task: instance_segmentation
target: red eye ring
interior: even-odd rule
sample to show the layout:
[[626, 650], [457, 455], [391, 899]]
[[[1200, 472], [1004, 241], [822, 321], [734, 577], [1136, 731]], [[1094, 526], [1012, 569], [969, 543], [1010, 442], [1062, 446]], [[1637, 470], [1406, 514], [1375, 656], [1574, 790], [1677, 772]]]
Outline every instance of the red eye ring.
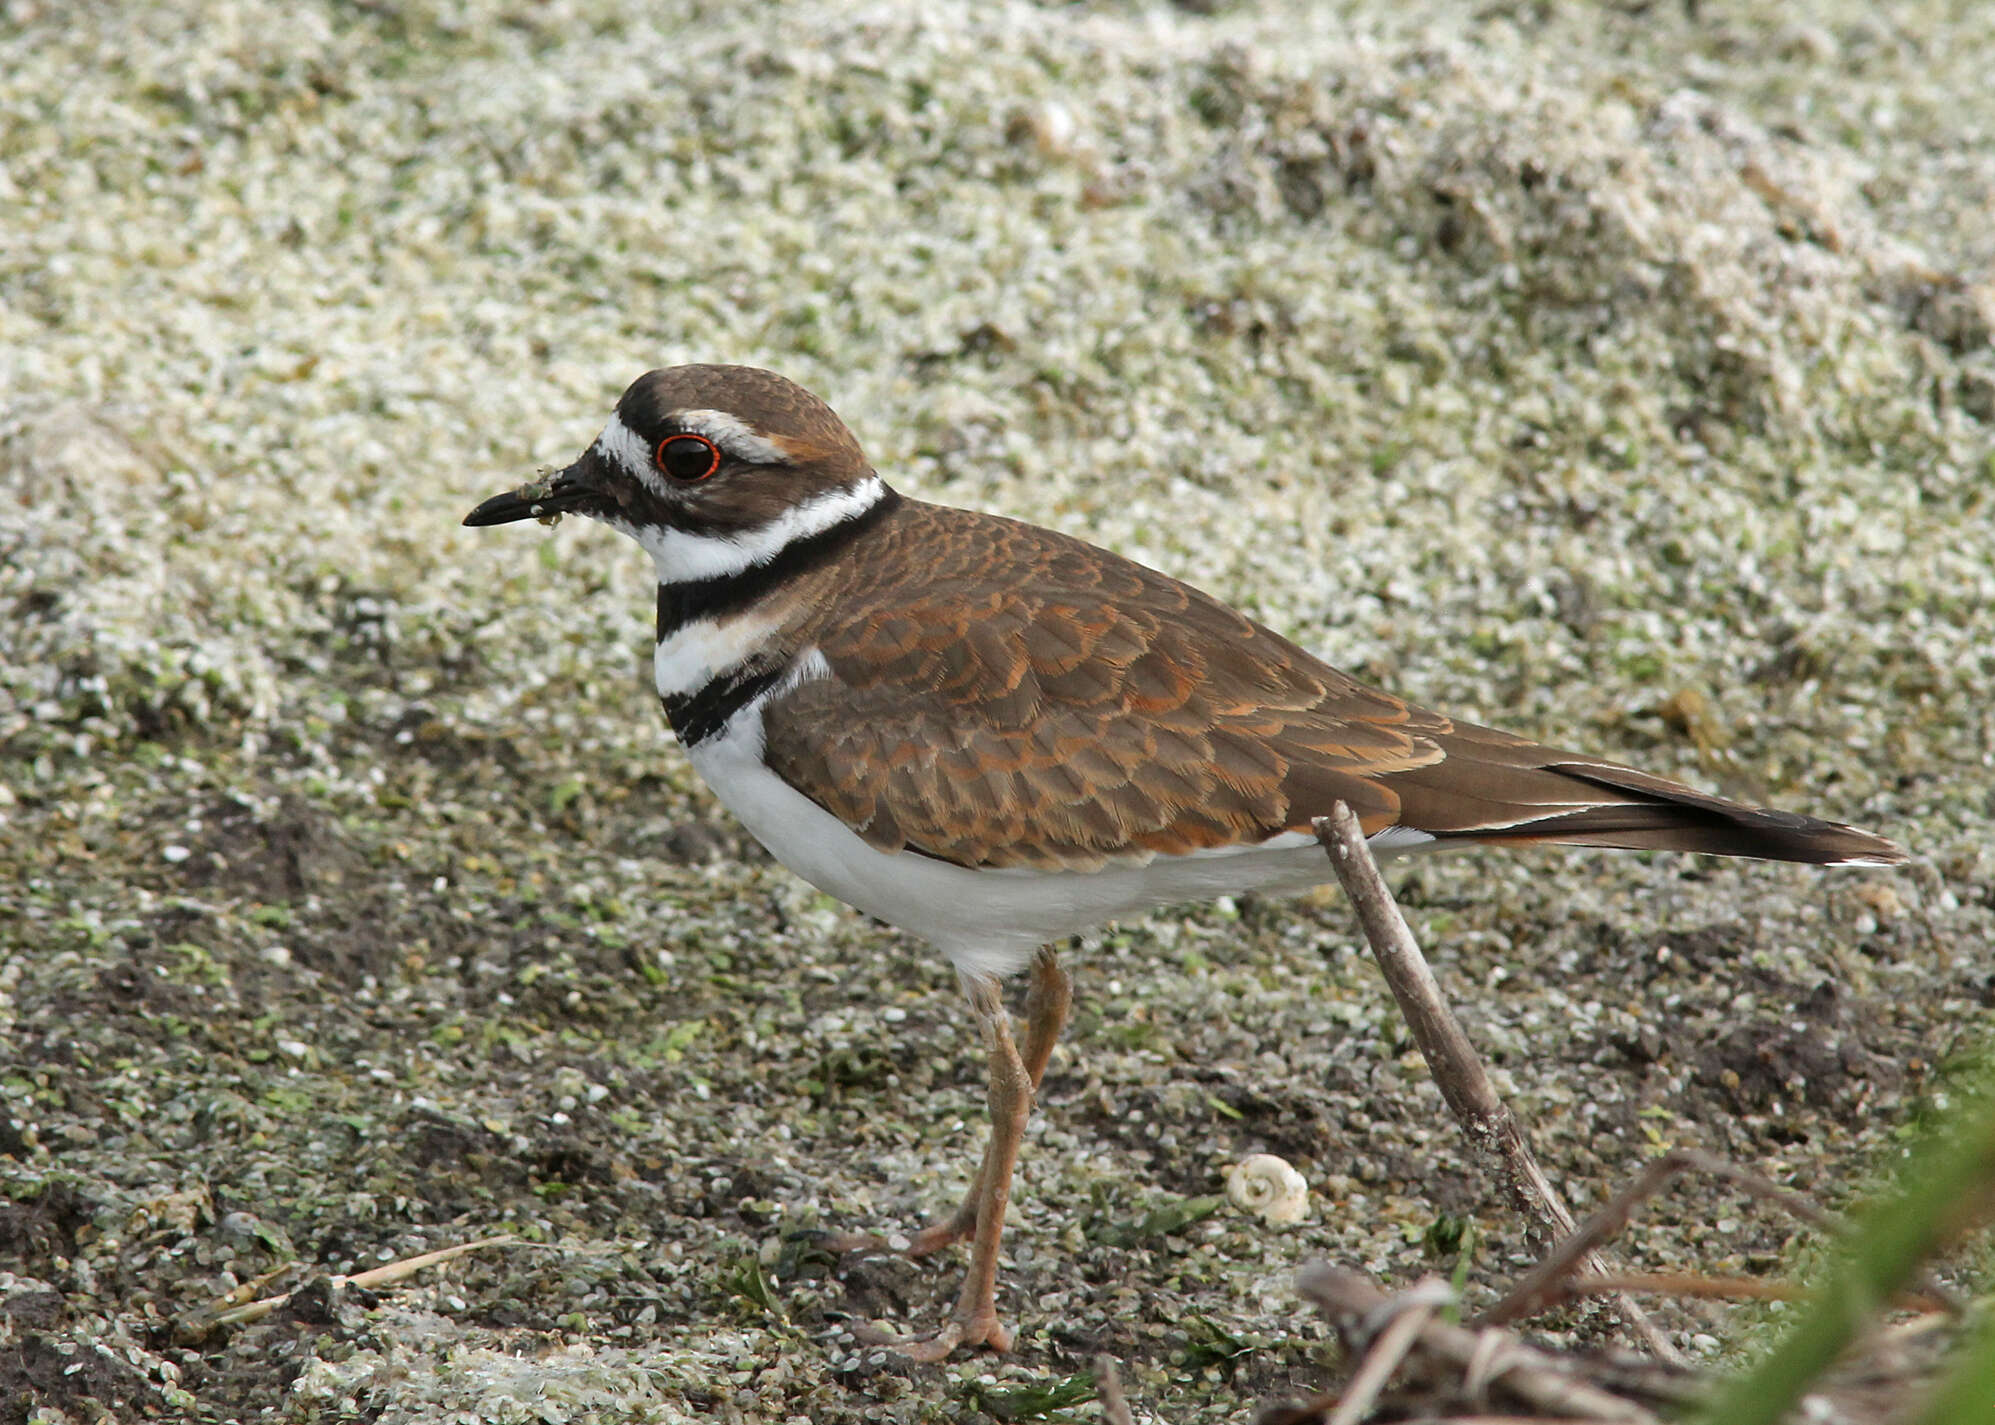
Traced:
[[655, 467], [674, 481], [690, 484], [705, 480], [717, 472], [722, 462], [721, 452], [712, 440], [697, 434], [678, 432], [666, 436], [660, 440], [654, 450], [653, 458]]

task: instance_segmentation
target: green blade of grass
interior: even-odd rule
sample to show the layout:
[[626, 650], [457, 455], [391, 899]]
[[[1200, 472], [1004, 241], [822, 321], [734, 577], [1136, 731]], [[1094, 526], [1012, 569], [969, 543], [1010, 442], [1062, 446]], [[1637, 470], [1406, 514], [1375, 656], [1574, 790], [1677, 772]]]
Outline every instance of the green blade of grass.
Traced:
[[1954, 1353], [1955, 1365], [1930, 1398], [1913, 1425], [1995, 1425], [1995, 1304], [1983, 1307], [1979, 1326]]
[[[1986, 1209], [1995, 1190], [1995, 1101], [1984, 1101], [1950, 1131], [1942, 1131], [1912, 1155], [1892, 1196], [1863, 1213], [1841, 1260], [1803, 1308], [1800, 1321], [1761, 1363], [1730, 1381], [1701, 1419], [1704, 1425], [1775, 1425], [1823, 1375], [1862, 1327], [1929, 1257], [1971, 1224]], [[1969, 1418], [1934, 1415], [1933, 1421]]]

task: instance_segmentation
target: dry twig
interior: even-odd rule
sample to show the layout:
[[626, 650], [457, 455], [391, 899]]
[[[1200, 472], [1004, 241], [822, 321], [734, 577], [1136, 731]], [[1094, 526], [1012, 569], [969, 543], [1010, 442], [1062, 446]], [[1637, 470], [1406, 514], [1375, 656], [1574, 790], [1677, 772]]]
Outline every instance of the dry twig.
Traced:
[[1095, 1358], [1094, 1369], [1097, 1385], [1098, 1400], [1101, 1404], [1106, 1425], [1134, 1425], [1134, 1417], [1122, 1388], [1117, 1367], [1113, 1358], [1104, 1353]]
[[[1481, 1060], [1452, 1012], [1374, 862], [1355, 815], [1340, 801], [1328, 816], [1316, 819], [1314, 827], [1360, 920], [1364, 933], [1440, 1090], [1477, 1157], [1494, 1166], [1513, 1204], [1549, 1239], [1555, 1242], [1578, 1231], [1570, 1211], [1535, 1160], [1519, 1123], [1498, 1096]], [[1684, 1359], [1634, 1301], [1624, 1294], [1615, 1297], [1615, 1309], [1659, 1358], [1678, 1364]], [[1609, 1263], [1589, 1246], [1578, 1257], [1589, 1272], [1606, 1275]]]
[[[370, 1289], [391, 1285], [429, 1267], [439, 1265], [483, 1248], [513, 1244], [519, 1239], [506, 1234], [449, 1247], [392, 1262], [351, 1276], [335, 1274], [326, 1279], [335, 1290], [350, 1287]], [[263, 1319], [288, 1303], [296, 1294], [296, 1290], [252, 1301], [239, 1302], [244, 1289], [240, 1287], [189, 1318], [179, 1332], [183, 1339], [196, 1340], [218, 1327], [249, 1324]], [[273, 1272], [260, 1279], [252, 1287], [278, 1274]]]
[[1379, 1308], [1392, 1313], [1381, 1331], [1374, 1319], [1364, 1323], [1371, 1338], [1363, 1363], [1346, 1388], [1340, 1401], [1325, 1425], [1358, 1425], [1440, 1306], [1449, 1304], [1454, 1296], [1446, 1282], [1437, 1277], [1427, 1277]]
[[[1783, 1187], [1756, 1173], [1697, 1149], [1678, 1148], [1646, 1163], [1640, 1175], [1553, 1249], [1496, 1304], [1478, 1318], [1482, 1324], [1502, 1324], [1525, 1318], [1570, 1298], [1608, 1290], [1610, 1281], [1619, 1281], [1629, 1290], [1661, 1291], [1672, 1295], [1791, 1300], [1806, 1295], [1801, 1289], [1781, 1284], [1731, 1280], [1721, 1283], [1692, 1275], [1648, 1279], [1607, 1275], [1605, 1280], [1577, 1277], [1577, 1267], [1590, 1254], [1625, 1229], [1638, 1205], [1659, 1193], [1671, 1180], [1692, 1169], [1728, 1180], [1747, 1193], [1773, 1203], [1820, 1230], [1833, 1229], [1837, 1219], [1802, 1194]], [[1920, 1292], [1909, 1296], [1906, 1303], [1922, 1311], [1936, 1306], [1958, 1316], [1965, 1309], [1958, 1296], [1938, 1283], [1929, 1271], [1921, 1271]]]
[[[1410, 1355], [1463, 1374], [1462, 1394], [1478, 1402], [1497, 1391], [1535, 1410], [1575, 1420], [1654, 1425], [1658, 1417], [1642, 1405], [1580, 1378], [1573, 1364], [1526, 1345], [1509, 1333], [1492, 1328], [1475, 1330], [1402, 1311], [1384, 1331], [1411, 1320], [1418, 1323], [1410, 1333]], [[1298, 1290], [1318, 1305], [1351, 1351], [1369, 1350], [1383, 1335], [1378, 1324], [1394, 1311], [1398, 1298], [1388, 1298], [1363, 1274], [1321, 1265], [1305, 1269], [1298, 1279]], [[1293, 1413], [1284, 1418], [1296, 1425], [1323, 1419], [1321, 1415]], [[1360, 1413], [1371, 1408], [1373, 1398], [1361, 1402]], [[1355, 1398], [1356, 1381], [1345, 1399]], [[1346, 1425], [1341, 1410], [1336, 1425]]]
[[[1675, 1149], [1651, 1161], [1633, 1181], [1564, 1238], [1493, 1307], [1480, 1318], [1485, 1324], [1501, 1324], [1535, 1314], [1578, 1289], [1561, 1285], [1604, 1244], [1626, 1227], [1638, 1205], [1656, 1195], [1668, 1182], [1693, 1167], [1729, 1179], [1754, 1194], [1776, 1202], [1812, 1225], [1829, 1226], [1832, 1219], [1812, 1202], [1757, 1175], [1696, 1149]], [[1609, 1275], [1595, 1263], [1591, 1269], [1598, 1274]]]

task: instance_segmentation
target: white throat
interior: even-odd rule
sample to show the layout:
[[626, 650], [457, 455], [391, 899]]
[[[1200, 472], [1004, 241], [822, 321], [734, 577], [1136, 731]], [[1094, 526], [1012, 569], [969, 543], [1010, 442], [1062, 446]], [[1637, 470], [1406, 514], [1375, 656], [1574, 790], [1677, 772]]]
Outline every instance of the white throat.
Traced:
[[886, 486], [876, 474], [868, 474], [858, 485], [819, 493], [761, 525], [726, 535], [704, 534], [654, 526], [639, 528], [618, 519], [605, 517], [603, 522], [636, 540], [655, 561], [658, 583], [668, 585], [735, 576], [775, 558], [787, 545], [820, 533], [866, 512], [886, 496]]

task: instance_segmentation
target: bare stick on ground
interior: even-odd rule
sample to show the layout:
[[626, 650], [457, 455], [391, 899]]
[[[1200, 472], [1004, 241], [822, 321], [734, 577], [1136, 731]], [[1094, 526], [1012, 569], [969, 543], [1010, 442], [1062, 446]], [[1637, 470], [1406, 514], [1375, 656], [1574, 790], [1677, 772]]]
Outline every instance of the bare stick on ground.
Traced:
[[[426, 1268], [442, 1264], [484, 1248], [514, 1244], [518, 1239], [511, 1235], [499, 1235], [417, 1255], [349, 1276], [334, 1275], [329, 1279], [334, 1288], [354, 1287], [373, 1289], [398, 1282]], [[288, 1303], [296, 1293], [288, 1292], [282, 1294], [234, 1305], [238, 1293], [231, 1293], [212, 1305], [207, 1312], [194, 1318], [181, 1328], [184, 1338], [196, 1339], [217, 1327], [252, 1323], [268, 1316]]]
[[1113, 1358], [1104, 1353], [1096, 1357], [1094, 1364], [1098, 1395], [1106, 1425], [1134, 1425], [1134, 1417], [1122, 1388], [1117, 1367]]
[[[1406, 1343], [1410, 1354], [1461, 1378], [1460, 1393], [1480, 1404], [1493, 1396], [1541, 1413], [1579, 1420], [1651, 1425], [1658, 1417], [1644, 1405], [1580, 1377], [1578, 1365], [1530, 1347], [1508, 1333], [1492, 1328], [1476, 1330], [1433, 1319], [1424, 1284], [1389, 1299], [1363, 1274], [1325, 1266], [1306, 1268], [1298, 1280], [1298, 1289], [1323, 1311], [1349, 1350], [1370, 1352], [1402, 1323], [1417, 1322]], [[1306, 1409], [1286, 1417], [1299, 1423], [1326, 1419]], [[1666, 1398], [1681, 1399], [1681, 1382], [1672, 1378]], [[1359, 1399], [1356, 1380], [1346, 1394], [1346, 1401]], [[1367, 1395], [1359, 1408], [1367, 1411], [1373, 1402]], [[1403, 1309], [1416, 1304], [1425, 1310]]]
[[[1345, 891], [1357, 912], [1368, 942], [1442, 1094], [1478, 1159], [1495, 1169], [1508, 1197], [1547, 1242], [1554, 1242], [1577, 1231], [1572, 1214], [1536, 1162], [1517, 1119], [1501, 1101], [1479, 1057], [1446, 1002], [1433, 975], [1378, 870], [1354, 813], [1342, 802], [1313, 824]], [[1683, 1359], [1634, 1301], [1623, 1293], [1613, 1299], [1618, 1313], [1659, 1358], [1677, 1363]], [[1610, 1263], [1590, 1249], [1579, 1260], [1592, 1274], [1610, 1274]]]
[[[1439, 1308], [1452, 1302], [1453, 1293], [1439, 1277], [1428, 1277], [1390, 1301], [1391, 1317], [1372, 1332], [1363, 1361], [1325, 1425], [1357, 1425], [1371, 1410], [1387, 1381], [1397, 1370]], [[1376, 1314], [1364, 1323], [1369, 1331], [1377, 1323]]]
[[[1587, 1253], [1600, 1247], [1626, 1227], [1636, 1208], [1685, 1171], [1699, 1171], [1730, 1181], [1749, 1194], [1777, 1204], [1801, 1220], [1825, 1232], [1836, 1228], [1836, 1218], [1801, 1194], [1772, 1182], [1762, 1175], [1696, 1149], [1677, 1148], [1650, 1161], [1637, 1178], [1587, 1219], [1576, 1232], [1562, 1240], [1537, 1266], [1520, 1278], [1507, 1295], [1480, 1318], [1484, 1324], [1500, 1324], [1527, 1317], [1575, 1293], [1568, 1279]], [[1677, 1294], [1783, 1298], [1794, 1289], [1774, 1284], [1736, 1284], [1737, 1290], [1705, 1292], [1686, 1284]], [[1918, 1283], [1926, 1300], [1958, 1316], [1966, 1309], [1957, 1296], [1932, 1278], [1931, 1272], [1922, 1272]]]
[[1638, 1205], [1654, 1196], [1675, 1177], [1693, 1168], [1732, 1180], [1749, 1191], [1779, 1203], [1795, 1215], [1818, 1227], [1832, 1226], [1832, 1219], [1807, 1199], [1702, 1151], [1678, 1148], [1650, 1161], [1636, 1178], [1562, 1240], [1493, 1307], [1480, 1318], [1484, 1324], [1500, 1324], [1530, 1316], [1569, 1294], [1565, 1282], [1586, 1258], [1625, 1228]]

